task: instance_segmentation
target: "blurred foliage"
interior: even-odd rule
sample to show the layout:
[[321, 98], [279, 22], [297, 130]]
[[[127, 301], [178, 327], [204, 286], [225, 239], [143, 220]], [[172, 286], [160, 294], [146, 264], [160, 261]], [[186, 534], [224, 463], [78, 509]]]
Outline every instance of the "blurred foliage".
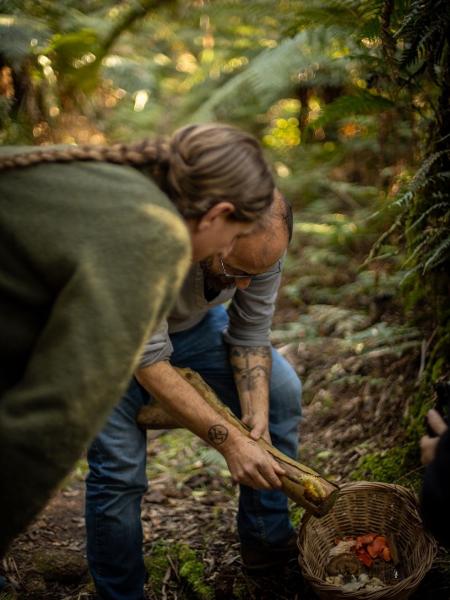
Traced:
[[[403, 354], [413, 341], [407, 332], [420, 326], [425, 350], [419, 372], [425, 382], [420, 393], [424, 399], [430, 396], [429, 382], [449, 375], [450, 326], [449, 281], [450, 264], [449, 157], [450, 128], [449, 85], [450, 4], [445, 0], [257, 0], [246, 4], [232, 0], [169, 2], [142, 0], [21, 0], [0, 0], [0, 140], [5, 143], [104, 142], [168, 133], [178, 126], [190, 121], [217, 120], [238, 124], [259, 137], [274, 167], [278, 185], [293, 202], [296, 215], [294, 243], [286, 267], [285, 299], [305, 313], [309, 305], [331, 305], [368, 312], [393, 298], [391, 310], [412, 322], [395, 341]], [[287, 324], [290, 335], [296, 335], [309, 317]], [[379, 345], [388, 344], [380, 327]], [[343, 324], [351, 321], [339, 312]]]

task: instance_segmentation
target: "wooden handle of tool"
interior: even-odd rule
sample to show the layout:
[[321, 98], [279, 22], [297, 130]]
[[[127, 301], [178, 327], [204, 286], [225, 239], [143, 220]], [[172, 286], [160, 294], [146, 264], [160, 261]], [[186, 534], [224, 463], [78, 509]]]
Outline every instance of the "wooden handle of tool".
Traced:
[[[285, 494], [295, 502], [317, 517], [325, 515], [333, 505], [339, 490], [338, 486], [322, 477], [315, 471], [282, 453], [262, 438], [256, 442], [274, 457], [273, 458], [285, 469], [287, 475], [281, 476], [282, 488]], [[239, 429], [244, 435], [249, 436], [249, 428], [244, 424], [219, 400], [214, 392], [198, 373], [190, 369], [176, 368], [177, 372], [193, 386], [202, 397], [212, 408], [232, 425]], [[164, 410], [158, 402], [141, 408], [137, 416], [137, 422], [140, 427], [148, 429], [165, 429], [180, 427]]]

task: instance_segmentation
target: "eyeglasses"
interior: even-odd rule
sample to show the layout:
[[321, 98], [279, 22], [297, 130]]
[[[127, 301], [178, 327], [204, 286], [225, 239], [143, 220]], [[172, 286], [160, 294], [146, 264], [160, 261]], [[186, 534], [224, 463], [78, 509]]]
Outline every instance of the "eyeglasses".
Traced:
[[219, 259], [220, 265], [222, 272], [222, 276], [228, 279], [248, 279], [254, 277], [254, 275], [244, 273], [238, 274], [231, 274], [227, 272], [222, 256], [220, 256]]
[[[219, 260], [222, 273], [222, 277], [229, 279], [251, 279], [257, 275], [255, 274], [242, 273], [240, 274], [231, 274], [227, 272], [222, 256], [219, 256]], [[278, 260], [276, 273], [281, 273], [281, 260]]]

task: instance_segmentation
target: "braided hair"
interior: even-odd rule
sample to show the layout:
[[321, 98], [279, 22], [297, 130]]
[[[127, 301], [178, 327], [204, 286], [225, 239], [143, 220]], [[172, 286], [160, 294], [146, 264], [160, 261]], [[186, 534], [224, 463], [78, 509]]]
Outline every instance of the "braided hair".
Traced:
[[133, 166], [151, 178], [171, 199], [185, 218], [199, 218], [217, 203], [224, 201], [230, 202], [236, 207], [231, 217], [239, 221], [254, 221], [264, 213], [272, 202], [274, 186], [273, 179], [258, 142], [254, 137], [232, 126], [214, 124], [190, 125], [177, 130], [169, 141], [157, 140], [147, 140], [132, 144], [116, 144], [111, 146], [93, 145], [68, 146], [63, 148], [43, 147], [15, 155], [0, 157], [0, 171], [18, 168], [25, 168], [45, 163], [68, 163], [74, 161], [98, 161]]

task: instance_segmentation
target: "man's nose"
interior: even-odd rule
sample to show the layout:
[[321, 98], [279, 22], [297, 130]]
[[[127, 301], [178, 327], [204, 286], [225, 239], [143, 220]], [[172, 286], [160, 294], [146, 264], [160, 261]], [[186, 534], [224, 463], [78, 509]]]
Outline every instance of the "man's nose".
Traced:
[[247, 277], [249, 278], [243, 278], [235, 279], [235, 284], [236, 288], [241, 289], [245, 289], [249, 286], [251, 281], [251, 277]]

